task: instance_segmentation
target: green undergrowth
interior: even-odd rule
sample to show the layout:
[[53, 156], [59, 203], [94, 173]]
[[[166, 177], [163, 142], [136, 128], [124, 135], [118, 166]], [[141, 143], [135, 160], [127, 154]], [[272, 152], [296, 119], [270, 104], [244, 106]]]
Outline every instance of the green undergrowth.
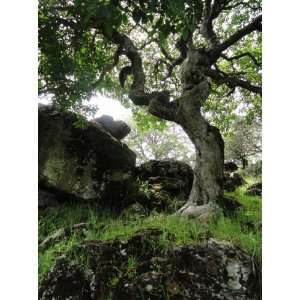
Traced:
[[246, 184], [238, 188], [233, 192], [226, 192], [225, 195], [235, 197], [243, 207], [234, 218], [226, 218], [224, 217], [220, 218], [214, 226], [215, 227], [214, 234], [216, 238], [223, 239], [231, 241], [235, 244], [240, 246], [248, 252], [260, 259], [261, 259], [261, 244], [262, 234], [261, 230], [262, 212], [262, 200], [261, 196], [250, 196], [246, 195], [246, 191], [249, 186], [261, 180], [261, 178], [247, 177], [246, 180]]
[[234, 197], [244, 206], [244, 210], [243, 210], [239, 213], [237, 217], [239, 220], [239, 222], [252, 222], [256, 223], [261, 222], [262, 216], [262, 204], [261, 197], [259, 196], [250, 196], [246, 195], [246, 191], [248, 187], [249, 186], [259, 181], [258, 180], [258, 179], [251, 177], [247, 177], [246, 180], [246, 184], [238, 188], [233, 192], [229, 193], [229, 192], [225, 193], [225, 195]]
[[[94, 240], [109, 241], [117, 238], [125, 240], [129, 239], [137, 231], [150, 228], [155, 228], [160, 229], [163, 233], [160, 241], [162, 250], [175, 245], [185, 245], [198, 243], [209, 237], [230, 241], [236, 245], [239, 246], [252, 255], [259, 259], [261, 255], [261, 230], [259, 225], [261, 220], [261, 197], [246, 196], [245, 192], [247, 185], [238, 188], [234, 193], [226, 193], [226, 195], [236, 197], [243, 207], [235, 216], [230, 218], [222, 216], [216, 220], [204, 225], [195, 220], [175, 215], [168, 215], [161, 213], [154, 213], [147, 217], [139, 217], [127, 219], [123, 217], [119, 217], [108, 211], [104, 211], [94, 207], [86, 205], [76, 205], [50, 209], [44, 212], [39, 214], [39, 243], [52, 233], [61, 228], [71, 228], [72, 225], [84, 222], [89, 224], [88, 229], [84, 231], [84, 234], [74, 231], [66, 238], [51, 245], [44, 249], [39, 251], [39, 282], [53, 265], [57, 257], [61, 256], [71, 250], [73, 246], [85, 240]], [[252, 181], [247, 180], [249, 186]]]

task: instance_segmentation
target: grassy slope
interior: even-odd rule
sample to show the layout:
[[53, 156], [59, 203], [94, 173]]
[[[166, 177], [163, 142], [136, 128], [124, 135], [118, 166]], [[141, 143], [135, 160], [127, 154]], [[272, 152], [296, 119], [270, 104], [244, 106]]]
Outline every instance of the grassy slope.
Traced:
[[[257, 226], [250, 229], [244, 224], [258, 224], [261, 220], [261, 198], [248, 196], [244, 194], [247, 185], [239, 188], [234, 193], [226, 193], [226, 195], [235, 196], [245, 208], [234, 218], [221, 217], [216, 221], [206, 225], [201, 224], [195, 220], [173, 215], [159, 214], [155, 213], [147, 217], [127, 219], [113, 216], [110, 213], [97, 210], [92, 207], [80, 205], [74, 206], [68, 206], [57, 209], [53, 209], [39, 216], [39, 243], [43, 240], [50, 234], [62, 227], [68, 227], [81, 222], [88, 222], [90, 225], [84, 236], [77, 232], [72, 232], [68, 238], [56, 243], [44, 250], [39, 252], [39, 279], [41, 279], [54, 263], [56, 257], [71, 249], [73, 245], [83, 240], [111, 240], [117, 238], [127, 239], [135, 232], [141, 229], [152, 228], [160, 228], [164, 233], [162, 237], [162, 246], [166, 248], [174, 244], [180, 245], [196, 243], [202, 240], [208, 236], [230, 241], [246, 250], [260, 259], [261, 253], [261, 230]], [[253, 179], [247, 179], [248, 184], [253, 183]]]

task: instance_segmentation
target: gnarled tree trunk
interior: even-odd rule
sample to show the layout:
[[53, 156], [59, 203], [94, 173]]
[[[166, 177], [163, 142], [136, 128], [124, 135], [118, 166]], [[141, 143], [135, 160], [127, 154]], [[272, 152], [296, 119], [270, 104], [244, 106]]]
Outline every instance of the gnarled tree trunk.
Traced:
[[[192, 190], [189, 197], [188, 202], [198, 205], [206, 204], [211, 201], [214, 201], [223, 195], [223, 188], [222, 190], [223, 181], [224, 145], [223, 140], [218, 129], [212, 126], [198, 113], [191, 120], [187, 121], [182, 126], [194, 144], [196, 153], [196, 162], [194, 170], [194, 180]], [[194, 131], [193, 128], [199, 128]]]
[[187, 58], [183, 67], [182, 74], [183, 96], [177, 100], [178, 109], [175, 121], [183, 128], [195, 146], [196, 156], [196, 162], [194, 170], [194, 180], [192, 189], [188, 200], [185, 206], [180, 209], [181, 214], [194, 215], [201, 214], [201, 208], [199, 211], [199, 206], [206, 205], [211, 202], [214, 202], [223, 195], [223, 176], [224, 154], [224, 142], [218, 129], [207, 122], [201, 114], [201, 106], [209, 96], [210, 92], [210, 86], [208, 80], [203, 71], [207, 61], [205, 54], [200, 51], [190, 50], [187, 54]]
[[186, 204], [178, 211], [183, 214], [196, 217], [207, 216], [210, 214], [211, 203], [215, 203], [217, 199], [223, 195], [223, 176], [224, 154], [224, 145], [223, 140], [218, 129], [208, 123], [201, 113], [201, 107], [210, 94], [210, 84], [205, 72], [210, 63], [208, 53], [200, 50], [190, 48], [187, 52], [187, 56], [182, 66], [182, 74], [181, 78], [183, 90], [182, 95], [174, 101], [170, 102], [158, 97], [154, 100], [150, 101], [149, 112], [159, 117], [173, 121], [180, 125], [188, 135], [195, 147], [196, 155], [196, 164], [194, 170], [194, 180], [191, 192]]

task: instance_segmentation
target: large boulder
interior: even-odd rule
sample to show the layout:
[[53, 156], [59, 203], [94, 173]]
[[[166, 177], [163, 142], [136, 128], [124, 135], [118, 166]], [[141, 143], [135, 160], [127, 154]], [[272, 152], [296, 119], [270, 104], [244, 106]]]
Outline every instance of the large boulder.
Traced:
[[136, 174], [139, 184], [140, 195], [137, 198], [139, 203], [140, 203], [149, 210], [174, 212], [185, 203], [191, 190], [193, 181], [194, 174], [192, 169], [188, 164], [174, 160], [151, 160], [136, 167]]
[[192, 168], [187, 164], [183, 162], [174, 160], [151, 160], [136, 167], [136, 173], [139, 178], [148, 182], [154, 186], [156, 186], [156, 189], [161, 189], [166, 191], [173, 195], [177, 195], [182, 192], [187, 196], [189, 195], [192, 186], [194, 175]]
[[116, 139], [101, 126], [93, 122], [86, 122], [84, 129], [74, 125], [77, 119], [76, 115], [70, 112], [61, 112], [57, 111], [51, 106], [39, 106], [39, 185], [45, 189], [68, 196], [75, 199], [88, 200], [95, 200], [103, 203], [108, 199], [110, 205], [114, 205], [114, 201], [118, 203], [126, 193], [126, 186], [130, 178], [135, 166], [136, 155], [127, 146]]
[[148, 299], [153, 300], [174, 299], [239, 300], [253, 300], [260, 299], [260, 270], [251, 256], [228, 242], [209, 239], [198, 244], [177, 247], [173, 246], [167, 251], [162, 251], [160, 245], [162, 233], [159, 229], [146, 229], [133, 235], [128, 241], [118, 240], [109, 242], [93, 241], [87, 241], [80, 245], [73, 248], [64, 258], [57, 261], [54, 267], [41, 282], [39, 293], [40, 299], [111, 299], [115, 300], [124, 299]]
[[131, 129], [124, 121], [120, 120], [115, 120], [110, 116], [106, 115], [102, 115], [102, 116], [92, 120], [92, 122], [95, 122], [99, 124], [104, 127], [105, 130], [109, 132], [112, 136], [120, 140], [124, 138], [130, 133]]

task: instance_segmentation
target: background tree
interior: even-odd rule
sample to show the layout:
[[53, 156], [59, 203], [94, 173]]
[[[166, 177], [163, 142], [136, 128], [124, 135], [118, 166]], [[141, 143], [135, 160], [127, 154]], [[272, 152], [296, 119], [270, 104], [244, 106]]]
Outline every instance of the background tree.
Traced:
[[248, 165], [248, 159], [257, 160], [261, 155], [261, 124], [258, 120], [253, 120], [250, 124], [246, 122], [242, 119], [238, 119], [233, 125], [229, 134], [225, 138], [225, 155], [226, 159], [230, 160], [234, 160], [240, 162], [244, 170]]
[[[214, 201], [223, 195], [222, 185], [223, 175], [224, 146], [219, 130], [204, 118], [203, 113], [217, 101], [230, 96], [234, 98], [239, 95], [251, 102], [260, 102], [261, 88], [261, 59], [260, 55], [261, 29], [261, 3], [257, 0], [242, 1], [236, 0], [186, 0], [117, 1], [81, 0], [41, 0], [39, 4], [39, 51], [40, 59], [39, 70], [40, 76], [39, 85], [40, 93], [52, 94], [54, 103], [64, 109], [80, 107], [82, 100], [88, 98], [93, 91], [105, 89], [121, 96], [122, 101], [126, 102], [129, 98], [134, 105], [145, 107], [149, 113], [159, 118], [177, 123], [182, 127], [194, 145], [196, 154], [195, 175], [192, 190], [187, 203], [181, 211], [186, 214], [195, 213], [201, 205]], [[211, 97], [212, 104], [207, 101]]]
[[[144, 119], [140, 120], [140, 116], [135, 116], [130, 124], [131, 132], [126, 139], [125, 142], [137, 155], [137, 164], [140, 164], [152, 159], [157, 160], [174, 159], [182, 161], [194, 167], [195, 162], [194, 149], [193, 145], [182, 129], [174, 123], [168, 122], [161, 123], [159, 119], [145, 122]], [[150, 117], [154, 119], [156, 117]]]

